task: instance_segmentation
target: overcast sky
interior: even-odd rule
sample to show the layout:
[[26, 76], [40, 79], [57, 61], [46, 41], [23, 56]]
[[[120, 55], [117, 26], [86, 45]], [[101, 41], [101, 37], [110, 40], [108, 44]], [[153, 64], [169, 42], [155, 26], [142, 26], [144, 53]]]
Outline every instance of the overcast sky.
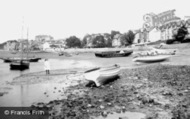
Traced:
[[77, 37], [82, 38], [85, 34], [100, 33], [109, 33], [113, 30], [117, 30], [122, 33], [126, 32], [131, 29], [138, 29], [142, 27], [143, 22], [143, 15], [152, 12], [156, 14], [169, 10], [176, 9], [175, 14], [183, 19], [184, 17], [190, 15], [190, 9], [188, 0], [139, 0], [77, 0], [0, 0], [0, 43], [5, 41], [14, 39], [18, 39], [22, 37], [22, 23], [24, 18], [24, 28], [23, 37], [26, 38], [26, 29], [29, 28], [29, 39], [33, 39], [37, 35], [43, 34], [52, 36], [56, 39], [62, 38], [66, 38], [72, 35], [76, 35]]

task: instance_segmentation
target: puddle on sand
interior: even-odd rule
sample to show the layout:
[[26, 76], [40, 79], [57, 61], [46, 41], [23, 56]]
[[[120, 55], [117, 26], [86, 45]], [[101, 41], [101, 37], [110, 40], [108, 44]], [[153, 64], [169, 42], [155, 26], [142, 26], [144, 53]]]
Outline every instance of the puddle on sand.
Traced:
[[146, 115], [142, 113], [138, 112], [126, 112], [122, 113], [118, 113], [108, 114], [108, 116], [106, 117], [101, 116], [97, 117], [91, 117], [94, 119], [121, 119], [119, 118], [124, 119], [144, 119]]
[[5, 96], [0, 97], [0, 106], [9, 106], [13, 107], [20, 106], [31, 106], [33, 103], [38, 102], [42, 102], [46, 103], [52, 100], [58, 99], [64, 96], [59, 95], [64, 91], [63, 87], [66, 87], [62, 84], [54, 83], [48, 83], [46, 84], [41, 84], [23, 85], [17, 85], [12, 87], [12, 90], [9, 91], [9, 93], [4, 95]]

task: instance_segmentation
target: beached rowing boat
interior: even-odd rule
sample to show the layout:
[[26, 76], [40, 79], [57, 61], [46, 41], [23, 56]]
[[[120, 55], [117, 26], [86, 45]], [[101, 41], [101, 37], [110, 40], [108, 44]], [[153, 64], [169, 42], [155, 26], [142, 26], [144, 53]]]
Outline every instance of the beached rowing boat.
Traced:
[[103, 57], [107, 58], [114, 57], [125, 57], [130, 55], [134, 52], [131, 50], [122, 50], [120, 51], [107, 51], [99, 52], [95, 52], [95, 56], [98, 57]]
[[95, 82], [96, 86], [100, 86], [112, 81], [118, 78], [118, 75], [120, 71], [120, 66], [118, 65], [113, 65], [113, 66], [98, 68], [91, 69], [86, 71], [84, 74], [85, 79]]
[[170, 55], [155, 55], [153, 56], [147, 56], [137, 57], [133, 58], [133, 61], [136, 62], [141, 62], [148, 63], [155, 62], [159, 62], [164, 61], [171, 57]]

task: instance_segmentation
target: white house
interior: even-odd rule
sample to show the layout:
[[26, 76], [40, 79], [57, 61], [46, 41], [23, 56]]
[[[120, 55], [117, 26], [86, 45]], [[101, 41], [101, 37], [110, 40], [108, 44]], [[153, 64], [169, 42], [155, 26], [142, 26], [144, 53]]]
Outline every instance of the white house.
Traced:
[[120, 41], [121, 34], [116, 34], [113, 39], [112, 44], [112, 46], [117, 47], [121, 46], [121, 39]]
[[43, 50], [46, 50], [50, 48], [50, 44], [47, 42], [46, 41], [43, 45]]
[[155, 28], [149, 32], [149, 40], [150, 42], [154, 42], [160, 40], [162, 39], [160, 39], [161, 37], [161, 32]]

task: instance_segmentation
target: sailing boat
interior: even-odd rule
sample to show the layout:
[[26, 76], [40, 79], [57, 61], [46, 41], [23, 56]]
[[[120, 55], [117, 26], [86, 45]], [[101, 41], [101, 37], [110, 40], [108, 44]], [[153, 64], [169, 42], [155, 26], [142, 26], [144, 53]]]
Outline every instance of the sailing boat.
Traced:
[[[16, 59], [11, 61], [10, 65], [10, 69], [13, 70], [22, 70], [29, 69], [30, 63], [30, 62], [28, 58], [28, 28], [27, 31], [27, 49], [26, 54], [27, 52], [27, 57], [25, 58], [23, 58], [23, 45], [24, 41], [23, 40], [23, 36], [21, 40], [22, 40], [21, 43], [21, 58]], [[23, 31], [23, 26], [22, 28], [22, 33]]]
[[30, 62], [28, 58], [26, 57], [27, 58], [23, 58], [23, 51], [21, 51], [22, 53], [22, 57], [11, 61], [10, 65], [10, 69], [15, 70], [22, 70], [29, 69]]

